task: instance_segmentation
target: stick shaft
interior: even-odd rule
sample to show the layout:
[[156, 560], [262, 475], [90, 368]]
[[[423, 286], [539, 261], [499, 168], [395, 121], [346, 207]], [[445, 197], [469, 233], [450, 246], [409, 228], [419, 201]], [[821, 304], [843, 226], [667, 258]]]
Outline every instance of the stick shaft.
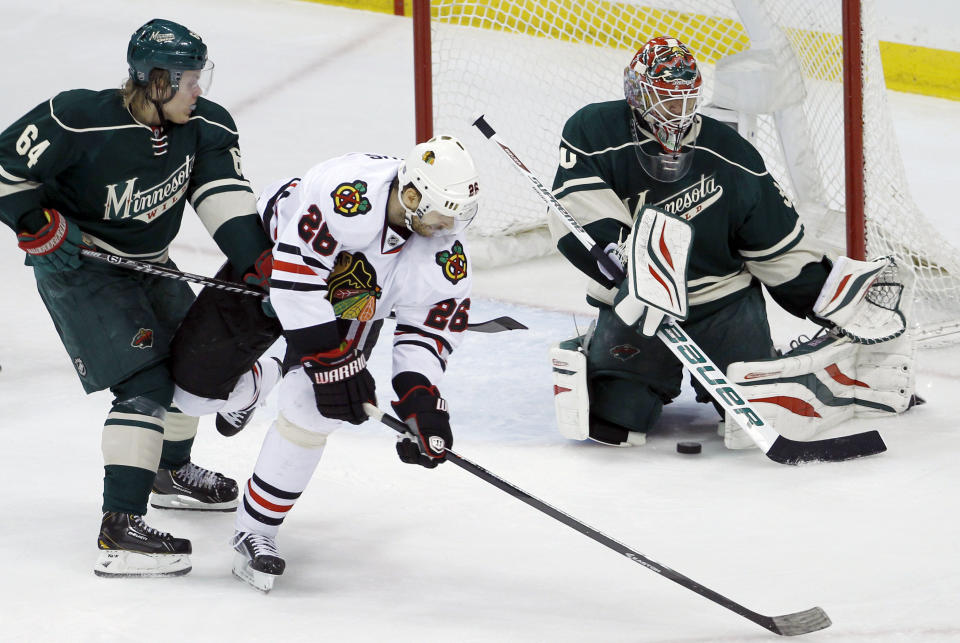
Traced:
[[[663, 565], [586, 524], [507, 481], [477, 464], [447, 448], [446, 459], [460, 468], [492, 485], [517, 499], [638, 564], [754, 622], [771, 631], [778, 633], [775, 623], [776, 619], [790, 619], [793, 615], [777, 617], [764, 616], [748, 608], [670, 568]], [[374, 405], [364, 403], [364, 408], [369, 416], [397, 432], [403, 434], [409, 433], [409, 427], [398, 419], [385, 413]]]

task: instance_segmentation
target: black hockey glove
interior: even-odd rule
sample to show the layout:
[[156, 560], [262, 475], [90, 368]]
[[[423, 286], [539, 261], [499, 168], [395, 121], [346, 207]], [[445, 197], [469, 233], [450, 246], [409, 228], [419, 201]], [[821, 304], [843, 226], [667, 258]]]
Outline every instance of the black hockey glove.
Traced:
[[249, 272], [243, 275], [244, 282], [253, 286], [265, 292], [268, 296], [263, 299], [261, 303], [261, 307], [266, 315], [273, 318], [277, 317], [276, 313], [270, 301], [269, 294], [269, 280], [272, 274], [273, 261], [272, 248], [268, 248], [261, 253], [254, 263]]
[[363, 408], [364, 403], [376, 404], [374, 379], [366, 369], [366, 359], [362, 353], [343, 344], [338, 349], [306, 356], [300, 359], [305, 371], [313, 384], [317, 408], [323, 416], [359, 425], [369, 418]]
[[396, 446], [399, 457], [403, 462], [433, 468], [445, 459], [445, 449], [452, 447], [453, 441], [446, 401], [441, 397], [435, 386], [418, 385], [410, 389], [399, 401], [390, 403], [397, 414], [410, 428], [412, 432], [399, 437]]

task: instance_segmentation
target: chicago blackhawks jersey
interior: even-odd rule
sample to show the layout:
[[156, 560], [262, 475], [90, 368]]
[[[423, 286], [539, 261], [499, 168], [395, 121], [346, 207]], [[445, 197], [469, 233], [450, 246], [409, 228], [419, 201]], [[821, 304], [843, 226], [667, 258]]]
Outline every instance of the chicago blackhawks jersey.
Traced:
[[0, 218], [15, 230], [22, 215], [41, 208], [55, 208], [71, 220], [99, 247], [114, 254], [148, 260], [162, 259], [179, 229], [186, 202], [190, 201], [211, 234], [238, 268], [249, 267], [266, 242], [248, 232], [257, 225], [254, 193], [241, 171], [237, 129], [228, 112], [215, 103], [199, 97], [194, 113], [186, 124], [155, 128], [136, 121], [124, 106], [117, 89], [98, 91], [80, 89], [65, 91], [40, 104], [0, 134]]
[[[803, 317], [810, 311], [829, 271], [829, 261], [809, 243], [792, 203], [766, 169], [759, 153], [732, 128], [701, 114], [694, 127], [699, 128], [691, 168], [681, 180], [669, 183], [653, 180], [639, 165], [629, 104], [624, 100], [585, 105], [566, 122], [560, 144], [560, 159], [553, 186], [555, 196], [601, 246], [624, 238], [644, 205], [652, 205], [689, 221], [694, 229], [687, 282], [690, 304], [690, 319], [701, 318], [763, 283], [777, 302], [791, 313]], [[581, 244], [551, 217], [551, 228], [561, 252], [579, 268], [605, 287], [610, 285]], [[611, 290], [591, 288], [595, 304], [612, 301]]]
[[334, 347], [310, 345], [311, 330], [336, 319], [350, 322], [344, 340], [368, 347], [367, 334], [380, 326], [374, 323], [395, 313], [397, 324], [393, 342], [393, 375], [408, 372], [419, 373], [438, 384], [451, 352], [458, 345], [467, 326], [471, 284], [465, 240], [458, 236], [423, 237], [417, 234], [400, 234], [387, 224], [386, 215], [391, 186], [397, 175], [400, 158], [356, 153], [331, 159], [312, 168], [301, 178], [276, 183], [263, 192], [258, 204], [265, 227], [274, 241], [274, 265], [270, 284], [271, 300], [291, 346], [303, 355]]

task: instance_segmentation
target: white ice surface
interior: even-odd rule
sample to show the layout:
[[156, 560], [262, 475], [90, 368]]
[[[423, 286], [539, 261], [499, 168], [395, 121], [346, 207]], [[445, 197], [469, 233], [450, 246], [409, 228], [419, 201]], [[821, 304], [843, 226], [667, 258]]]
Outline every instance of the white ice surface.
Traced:
[[[10, 234], [0, 248], [0, 274], [6, 275], [0, 332], [0, 558], [7, 568], [0, 590], [0, 641], [633, 641], [751, 641], [775, 636], [575, 532], [449, 464], [431, 472], [396, 460], [391, 431], [373, 422], [334, 435], [312, 482], [279, 535], [288, 570], [266, 597], [230, 577], [232, 515], [150, 511], [149, 522], [194, 542], [194, 569], [187, 577], [159, 580], [103, 580], [92, 575], [102, 476], [99, 437], [110, 394], [84, 396]], [[881, 456], [845, 463], [786, 468], [752, 452], [728, 452], [714, 433], [715, 414], [685, 391], [643, 448], [621, 450], [563, 440], [554, 428], [547, 347], [590, 321], [573, 278], [562, 262], [546, 259], [510, 269], [479, 273], [473, 319], [510, 314], [531, 330], [493, 335], [473, 334], [453, 359], [442, 390], [451, 403], [458, 453], [661, 563], [761, 613], [779, 614], [821, 605], [835, 625], [807, 638], [820, 641], [960, 641], [960, 576], [958, 347], [919, 353], [919, 391], [929, 403], [899, 418], [844, 427], [849, 431], [879, 428], [890, 450]], [[211, 98], [230, 108], [240, 127], [246, 173], [256, 189], [330, 156], [357, 149], [402, 155], [414, 141], [410, 21], [390, 16], [280, 0], [75, 3], [2, 0], [2, 127], [51, 94], [68, 87], [113, 87], [124, 77], [123, 51], [132, 28], [157, 15], [182, 21], [203, 35], [218, 66]], [[960, 103], [891, 94], [914, 198], [957, 245], [960, 235], [952, 194]], [[274, 411], [273, 400], [242, 434], [224, 440], [204, 418], [194, 452], [196, 461], [245, 481]], [[198, 222], [188, 216], [173, 254], [184, 270], [211, 275], [218, 263]], [[385, 406], [389, 399], [389, 353], [382, 345], [371, 362]], [[773, 312], [777, 338], [781, 344], [806, 326]], [[679, 438], [702, 441], [703, 454], [683, 457], [674, 451]]]

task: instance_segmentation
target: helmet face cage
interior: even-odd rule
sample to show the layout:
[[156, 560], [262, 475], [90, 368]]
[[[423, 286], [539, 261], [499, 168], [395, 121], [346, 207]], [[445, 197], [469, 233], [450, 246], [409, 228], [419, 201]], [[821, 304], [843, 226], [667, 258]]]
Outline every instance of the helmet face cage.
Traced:
[[702, 90], [702, 77], [690, 49], [675, 38], [657, 37], [647, 43], [637, 52], [624, 72], [624, 90], [626, 99], [633, 109], [638, 123], [644, 124], [659, 142], [664, 152], [680, 152], [681, 140], [689, 129], [698, 113]]
[[[477, 214], [479, 203], [479, 187], [477, 174], [472, 159], [458, 139], [447, 136], [437, 136], [424, 143], [418, 144], [401, 163], [398, 170], [398, 180], [401, 193], [408, 185], [413, 187], [420, 193], [420, 200], [416, 208], [411, 210], [404, 206], [407, 225], [411, 230], [414, 218], [437, 231], [433, 234], [461, 234]], [[441, 230], [435, 224], [442, 221], [445, 216], [447, 225]]]

